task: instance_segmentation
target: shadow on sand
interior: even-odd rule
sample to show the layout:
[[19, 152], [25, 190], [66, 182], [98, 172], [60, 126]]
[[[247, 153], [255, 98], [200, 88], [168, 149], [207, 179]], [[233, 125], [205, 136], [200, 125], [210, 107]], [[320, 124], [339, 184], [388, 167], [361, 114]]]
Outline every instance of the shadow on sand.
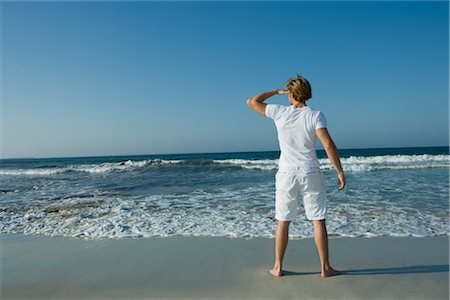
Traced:
[[[340, 270], [341, 275], [371, 275], [386, 274], [390, 275], [401, 274], [431, 273], [449, 272], [449, 265], [422, 265], [418, 266], [395, 267], [385, 268], [380, 268], [345, 270]], [[320, 272], [301, 272], [287, 271], [283, 271], [283, 276], [302, 275], [307, 275], [320, 274]]]
[[320, 272], [299, 272], [289, 271], [283, 270], [283, 276], [301, 275], [311, 275], [316, 274], [320, 275]]
[[366, 275], [389, 274], [407, 274], [426, 273], [430, 273], [449, 272], [449, 265], [420, 265], [418, 266], [411, 266], [399, 267], [383, 268], [361, 269], [349, 270], [341, 271], [343, 275]]

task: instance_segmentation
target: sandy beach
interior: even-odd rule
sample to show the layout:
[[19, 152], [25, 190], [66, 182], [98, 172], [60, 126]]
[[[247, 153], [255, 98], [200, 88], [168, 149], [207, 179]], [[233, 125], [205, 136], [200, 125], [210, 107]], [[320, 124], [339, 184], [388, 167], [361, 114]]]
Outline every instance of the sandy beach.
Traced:
[[286, 255], [285, 263], [286, 277], [272, 278], [267, 271], [271, 266], [273, 257], [273, 239], [247, 239], [190, 237], [152, 238], [108, 240], [85, 240], [70, 238], [8, 234], [2, 234], [1, 238], [2, 278], [1, 299], [231, 299], [448, 299], [449, 261], [448, 237], [418, 238], [385, 237], [371, 238], [340, 238], [330, 239], [331, 259], [333, 265], [345, 273], [340, 276], [324, 279], [319, 278], [318, 259], [312, 239], [291, 240]]

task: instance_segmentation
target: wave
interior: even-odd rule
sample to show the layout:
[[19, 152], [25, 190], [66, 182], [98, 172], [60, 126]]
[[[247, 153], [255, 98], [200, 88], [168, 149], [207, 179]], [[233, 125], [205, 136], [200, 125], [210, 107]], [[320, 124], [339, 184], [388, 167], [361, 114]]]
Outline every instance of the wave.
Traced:
[[21, 175], [30, 176], [39, 176], [52, 175], [60, 173], [68, 172], [67, 168], [39, 168], [37, 169], [8, 169], [0, 170], [0, 175], [11, 176], [23, 176]]
[[171, 160], [153, 159], [148, 160], [135, 161], [129, 160], [125, 161], [110, 163], [91, 164], [77, 165], [70, 165], [66, 167], [52, 168], [19, 169], [6, 169], [0, 170], [0, 175], [11, 176], [41, 176], [52, 175], [69, 172], [104, 173], [114, 171], [123, 171], [132, 170], [149, 166], [157, 166], [180, 163], [184, 161], [180, 160]]
[[247, 169], [270, 170], [274, 170], [278, 168], [278, 159], [272, 160], [268, 159], [262, 160], [256, 160], [236, 159], [227, 159], [223, 160], [213, 160], [214, 163], [223, 165], [238, 166]]
[[[415, 169], [438, 168], [450, 168], [450, 155], [431, 155], [425, 154], [423, 155], [389, 155], [365, 157], [353, 156], [341, 159], [341, 163], [343, 167], [344, 171], [353, 172], [364, 172], [382, 170], [408, 170]], [[322, 169], [332, 169], [333, 167], [331, 163], [328, 159], [318, 159]]]
[[[0, 175], [9, 176], [46, 176], [69, 172], [84, 172], [93, 174], [98, 173], [133, 171], [141, 168], [150, 167], [156, 167], [173, 164], [185, 164], [201, 166], [209, 165], [236, 167], [251, 170], [271, 171], [278, 169], [278, 159], [229, 159], [213, 160], [209, 159], [177, 160], [150, 159], [135, 161], [129, 160], [117, 162], [109, 162], [94, 164], [70, 165], [65, 167], [18, 169], [6, 169], [0, 170]], [[424, 154], [422, 155], [392, 155], [370, 156], [353, 156], [345, 158], [341, 158], [341, 163], [345, 172], [365, 172], [381, 170], [403, 170], [414, 169], [437, 168], [450, 168], [450, 156], [445, 154], [433, 155]], [[327, 158], [323, 158], [319, 160], [321, 170], [329, 170], [334, 168]]]
[[[423, 155], [393, 155], [371, 156], [367, 157], [361, 156], [353, 156], [346, 158], [341, 158], [341, 163], [345, 172], [363, 172], [381, 170], [402, 170], [413, 169], [436, 168], [450, 168], [450, 155], [431, 155], [425, 154]], [[246, 169], [269, 170], [274, 170], [278, 168], [278, 159], [270, 160], [255, 160], [233, 159], [227, 159], [225, 160], [214, 160], [214, 163], [225, 165], [236, 166]], [[319, 159], [321, 170], [334, 169], [328, 158]]]
[[142, 168], [148, 166], [159, 166], [163, 165], [174, 164], [182, 162], [181, 160], [171, 160], [153, 159], [149, 159], [151, 160], [133, 161], [129, 160], [120, 162], [83, 165], [72, 167], [72, 171], [78, 171], [92, 173], [103, 173], [113, 171], [122, 171], [130, 169]]

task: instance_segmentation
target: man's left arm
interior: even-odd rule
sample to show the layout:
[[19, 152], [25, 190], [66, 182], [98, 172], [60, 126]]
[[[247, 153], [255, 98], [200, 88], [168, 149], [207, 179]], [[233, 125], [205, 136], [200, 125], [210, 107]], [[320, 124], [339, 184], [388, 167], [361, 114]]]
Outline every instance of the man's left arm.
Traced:
[[279, 94], [287, 94], [288, 92], [287, 90], [277, 89], [265, 92], [256, 95], [248, 99], [247, 100], [247, 105], [258, 113], [263, 116], [265, 116], [265, 110], [267, 105], [264, 101], [273, 96]]
[[317, 128], [316, 131], [316, 135], [320, 140], [329, 159], [332, 164], [335, 168], [338, 174], [338, 190], [340, 191], [344, 188], [346, 184], [346, 180], [341, 164], [337, 148], [328, 131], [327, 128]]

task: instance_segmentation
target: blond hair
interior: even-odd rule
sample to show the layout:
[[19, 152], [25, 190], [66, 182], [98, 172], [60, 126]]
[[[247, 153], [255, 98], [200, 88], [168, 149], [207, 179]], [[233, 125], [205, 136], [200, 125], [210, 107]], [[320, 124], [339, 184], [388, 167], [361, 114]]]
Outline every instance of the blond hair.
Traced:
[[299, 75], [297, 75], [297, 76], [288, 80], [285, 84], [287, 88], [292, 94], [293, 98], [297, 101], [302, 102], [304, 102], [312, 97], [311, 87], [309, 82], [303, 77]]

